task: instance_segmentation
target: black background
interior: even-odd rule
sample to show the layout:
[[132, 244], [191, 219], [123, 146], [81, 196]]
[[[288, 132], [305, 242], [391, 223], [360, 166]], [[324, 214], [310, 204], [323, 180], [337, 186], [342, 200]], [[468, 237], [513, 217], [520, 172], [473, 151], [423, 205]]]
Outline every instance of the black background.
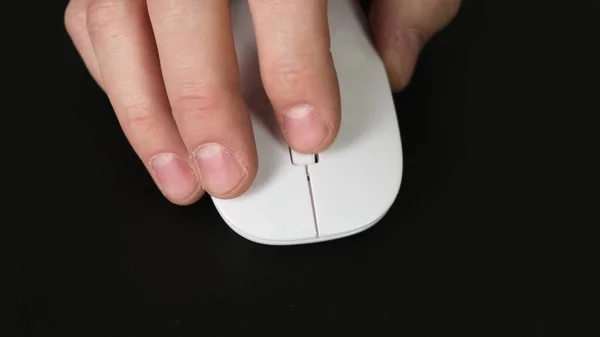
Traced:
[[191, 207], [172, 206], [161, 196], [123, 136], [107, 100], [92, 81], [66, 35], [62, 21], [66, 1], [2, 3], [2, 57], [4, 85], [2, 92], [2, 184], [0, 336], [217, 336], [259, 333], [270, 335], [324, 335], [341, 334], [417, 336], [475, 335], [480, 336], [598, 336], [597, 262], [598, 191], [598, 78], [598, 1], [484, 1], [466, 0], [458, 18], [425, 48], [410, 88], [395, 97], [404, 148], [405, 172], [400, 196], [387, 217], [372, 229], [357, 236], [329, 243], [292, 247], [271, 247], [254, 244], [234, 234], [221, 220], [208, 197]]

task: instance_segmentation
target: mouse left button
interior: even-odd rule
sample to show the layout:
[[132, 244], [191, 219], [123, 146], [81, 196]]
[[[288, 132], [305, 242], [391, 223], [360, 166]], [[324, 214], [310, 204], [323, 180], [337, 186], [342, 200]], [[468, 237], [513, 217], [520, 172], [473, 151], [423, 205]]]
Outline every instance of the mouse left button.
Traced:
[[238, 198], [225, 200], [212, 198], [214, 203], [224, 221], [238, 234], [252, 241], [265, 244], [282, 245], [292, 244], [301, 241], [309, 241], [315, 239], [317, 235], [310, 188], [307, 179], [306, 168], [302, 166], [291, 165], [289, 148], [275, 141], [270, 133], [261, 123], [254, 121], [254, 133], [257, 144], [259, 161], [261, 164], [254, 182], [248, 191]]
[[235, 199], [223, 200], [213, 199], [214, 204], [225, 222], [238, 234], [252, 241], [265, 244], [278, 245], [285, 245], [317, 238], [317, 233], [315, 225], [309, 187], [306, 178], [306, 171], [304, 167], [290, 165], [288, 156], [288, 162], [284, 169], [269, 172], [269, 177], [260, 177], [260, 175], [268, 172], [260, 172], [256, 182], [245, 194]]

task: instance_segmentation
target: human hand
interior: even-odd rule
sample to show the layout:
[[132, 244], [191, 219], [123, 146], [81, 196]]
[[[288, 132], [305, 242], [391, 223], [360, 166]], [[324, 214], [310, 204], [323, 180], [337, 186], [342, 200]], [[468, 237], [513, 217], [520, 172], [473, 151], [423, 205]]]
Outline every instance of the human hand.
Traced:
[[[92, 76], [108, 96], [124, 132], [130, 143], [167, 199], [176, 204], [185, 205], [195, 202], [206, 192], [218, 198], [234, 198], [245, 192], [254, 180], [258, 168], [256, 148], [248, 112], [240, 91], [236, 56], [227, 0], [71, 0], [65, 12], [65, 22], [68, 33]], [[330, 51], [326, 0], [249, 0], [257, 39], [261, 78], [284, 135], [290, 146], [299, 152], [314, 153], [324, 150], [335, 140], [340, 123], [340, 94]], [[398, 92], [408, 84], [423, 44], [455, 16], [460, 6], [460, 0], [374, 0], [370, 15], [370, 24], [375, 44], [386, 66], [392, 89]]]

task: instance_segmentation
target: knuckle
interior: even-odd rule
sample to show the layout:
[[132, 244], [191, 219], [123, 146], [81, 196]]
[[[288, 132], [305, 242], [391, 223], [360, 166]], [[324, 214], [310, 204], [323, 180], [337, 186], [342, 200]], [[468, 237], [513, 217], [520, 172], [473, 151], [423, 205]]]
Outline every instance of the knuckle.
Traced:
[[86, 31], [86, 15], [87, 5], [84, 1], [78, 0], [71, 0], [67, 6], [65, 10], [64, 17], [64, 23], [68, 33], [71, 35], [76, 35], [83, 31]]
[[132, 102], [124, 105], [123, 110], [126, 122], [129, 130], [136, 133], [144, 133], [149, 131], [158, 129], [160, 126], [158, 121], [153, 112], [151, 105], [145, 102], [138, 102], [134, 103]]
[[310, 68], [296, 59], [284, 59], [275, 62], [271, 68], [267, 70], [267, 81], [276, 88], [283, 90], [296, 90], [304, 83], [308, 83], [307, 81], [312, 76]]
[[87, 19], [87, 29], [90, 31], [103, 31], [108, 29], [125, 16], [125, 7], [124, 9], [125, 2], [121, 0], [92, 0], [88, 6], [86, 11]]
[[249, 0], [249, 4], [253, 7], [259, 9], [275, 9], [280, 8], [284, 6], [288, 6], [293, 5], [293, 1], [277, 0]]
[[167, 20], [175, 20], [182, 19], [188, 16], [193, 15], [194, 11], [189, 11], [189, 7], [184, 2], [180, 1], [167, 1], [162, 3], [163, 7], [161, 8], [161, 12], [159, 15], [162, 19]]
[[221, 100], [220, 102], [219, 96], [215, 89], [210, 89], [210, 87], [204, 83], [194, 82], [184, 82], [178, 86], [178, 88], [171, 100], [171, 104], [175, 113], [181, 115], [185, 115], [185, 118], [198, 119], [203, 119], [212, 116], [218, 110]]

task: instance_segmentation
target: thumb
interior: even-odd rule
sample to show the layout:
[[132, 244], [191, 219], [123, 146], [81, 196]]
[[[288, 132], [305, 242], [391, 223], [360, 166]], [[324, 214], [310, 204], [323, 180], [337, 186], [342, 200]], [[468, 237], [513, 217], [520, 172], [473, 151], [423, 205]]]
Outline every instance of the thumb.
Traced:
[[409, 83], [423, 45], [436, 33], [442, 29], [456, 16], [461, 4], [461, 0], [379, 0], [373, 2], [370, 14], [370, 23], [376, 47], [384, 61], [393, 91], [399, 91], [405, 88]]

